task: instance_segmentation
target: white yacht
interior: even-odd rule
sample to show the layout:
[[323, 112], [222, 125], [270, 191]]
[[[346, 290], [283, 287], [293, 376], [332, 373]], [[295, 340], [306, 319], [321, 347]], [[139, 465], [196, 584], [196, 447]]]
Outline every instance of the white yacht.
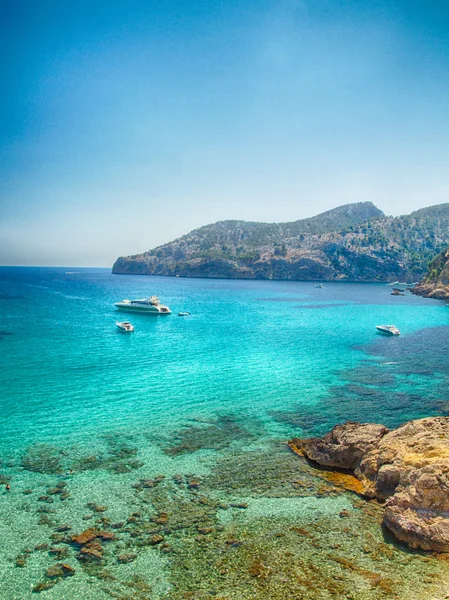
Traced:
[[132, 332], [134, 331], [134, 327], [133, 326], [130, 322], [126, 321], [124, 322], [116, 322], [116, 326], [122, 331], [127, 332]]
[[415, 283], [411, 283], [395, 281], [396, 282], [389, 283], [386, 285], [394, 287], [392, 288], [401, 291], [403, 291], [409, 288], [414, 287]]
[[136, 312], [144, 314], [160, 315], [161, 314], [171, 314], [170, 308], [162, 304], [157, 296], [151, 296], [150, 298], [146, 298], [135, 300], [125, 300], [115, 303], [115, 306], [120, 310], [130, 312]]
[[395, 336], [399, 336], [401, 332], [397, 329], [395, 325], [379, 325], [375, 328], [381, 333], [386, 335]]
[[323, 284], [321, 283], [319, 283], [315, 285], [316, 288], [320, 288], [320, 289], [324, 288]]

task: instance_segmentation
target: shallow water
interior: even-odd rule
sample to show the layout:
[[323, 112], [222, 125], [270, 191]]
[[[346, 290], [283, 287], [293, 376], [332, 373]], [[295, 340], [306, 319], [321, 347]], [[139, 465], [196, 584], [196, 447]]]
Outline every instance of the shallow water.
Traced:
[[[55, 585], [40, 593], [47, 598], [238, 598], [442, 598], [448, 570], [444, 559], [411, 553], [396, 545], [379, 528], [381, 509], [326, 481], [284, 447], [287, 437], [321, 433], [347, 419], [380, 422], [392, 427], [408, 419], [449, 412], [449, 308], [444, 303], [409, 296], [392, 298], [386, 285], [334, 283], [317, 290], [310, 282], [229, 281], [115, 276], [101, 269], [1, 268], [0, 277], [1, 477], [11, 482], [11, 491], [0, 491], [0, 584], [5, 598], [32, 598], [35, 584]], [[123, 298], [147, 296], [156, 292], [175, 312], [168, 317], [128, 316], [136, 328], [132, 335], [117, 331], [114, 302]], [[70, 543], [70, 536], [95, 525], [116, 535], [114, 541], [100, 541], [102, 559], [80, 562], [79, 547]], [[61, 560], [76, 569], [74, 576], [49, 578], [45, 570]], [[377, 336], [374, 325], [394, 322], [403, 334], [398, 339]], [[141, 481], [160, 475], [166, 478], [142, 485]], [[177, 312], [188, 310], [191, 316], [179, 318]], [[118, 561], [126, 553], [130, 562]]]

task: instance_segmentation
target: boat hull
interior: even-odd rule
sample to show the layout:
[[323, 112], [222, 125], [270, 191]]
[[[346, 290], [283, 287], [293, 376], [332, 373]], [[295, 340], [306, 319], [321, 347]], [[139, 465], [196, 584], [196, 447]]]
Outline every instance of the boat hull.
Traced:
[[376, 328], [378, 332], [379, 333], [386, 336], [398, 336], [401, 334], [400, 333], [397, 329], [392, 331], [392, 330], [382, 328], [382, 327], [377, 326]]
[[171, 314], [171, 311], [165, 311], [163, 312], [154, 307], [147, 307], [125, 306], [121, 306], [116, 304], [117, 310], [124, 312], [129, 312], [155, 316]]
[[134, 331], [134, 327], [129, 323], [126, 324], [124, 323], [117, 322], [116, 325], [119, 331], [127, 333], [133, 332]]

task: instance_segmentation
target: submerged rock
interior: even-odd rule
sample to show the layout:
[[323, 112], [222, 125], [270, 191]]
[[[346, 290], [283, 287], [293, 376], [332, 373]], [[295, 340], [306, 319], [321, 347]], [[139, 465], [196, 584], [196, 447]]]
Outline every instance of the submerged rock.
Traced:
[[48, 581], [41, 582], [35, 585], [33, 588], [32, 592], [35, 593], [39, 593], [43, 591], [45, 591], [53, 587], [57, 582], [56, 580], [46, 580]]
[[164, 537], [162, 535], [158, 534], [155, 534], [151, 536], [150, 541], [150, 545], [157, 545], [164, 541]]
[[133, 553], [129, 553], [125, 554], [121, 554], [117, 557], [117, 561], [120, 563], [128, 563], [133, 561], [137, 558], [137, 554]]
[[46, 572], [46, 576], [51, 579], [73, 576], [75, 573], [75, 569], [69, 565], [65, 563], [59, 563], [49, 567]]
[[390, 431], [381, 425], [358, 424], [351, 422], [336, 427], [322, 438], [313, 438], [304, 440], [294, 439], [289, 444], [299, 449], [305, 456], [323, 466], [351, 469], [362, 484], [363, 495], [381, 500], [387, 500], [383, 523], [397, 538], [411, 547], [436, 552], [449, 552], [449, 417], [432, 417], [408, 422], [396, 430]]
[[80, 534], [72, 536], [72, 541], [76, 544], [83, 545], [93, 540], [97, 537], [98, 534], [98, 530], [97, 530], [93, 528], [86, 530]]
[[77, 558], [82, 561], [95, 560], [101, 560], [103, 557], [103, 549], [100, 543], [96, 541], [92, 541], [80, 548], [80, 553]]

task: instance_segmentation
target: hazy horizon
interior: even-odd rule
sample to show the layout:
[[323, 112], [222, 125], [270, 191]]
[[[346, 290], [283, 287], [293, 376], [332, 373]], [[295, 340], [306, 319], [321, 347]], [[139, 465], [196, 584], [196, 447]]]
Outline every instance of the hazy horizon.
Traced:
[[387, 214], [395, 216], [449, 201], [449, 121], [446, 108], [449, 89], [449, 4], [444, 0], [370, 0], [262, 0], [256, 5], [248, 0], [182, 2], [178, 0], [93, 1], [19, 0], [4, 5], [0, 41], [4, 91], [1, 98], [0, 161], [0, 265], [110, 266], [118, 256], [139, 253], [172, 240], [202, 225], [228, 219], [270, 222], [296, 221], [348, 203], [371, 201]]
[[[30, 262], [25, 264], [12, 263], [8, 264], [9, 263], [0, 264], [0, 267], [16, 266], [17, 267], [40, 267], [38, 266], [47, 267], [63, 268], [66, 267], [91, 268], [111, 268], [113, 263], [109, 264], [88, 264], [66, 263], [58, 263], [38, 264]], [[126, 256], [132, 254], [137, 254], [141, 252], [144, 252], [153, 248], [157, 246], [151, 246], [143, 249], [138, 252], [132, 251], [128, 253], [118, 254], [114, 257], [113, 262], [120, 256]], [[386, 216], [401, 216], [399, 215], [392, 215], [387, 213], [380, 207], [376, 205], [381, 211], [382, 209]], [[319, 213], [313, 214], [301, 218], [306, 218], [316, 216], [323, 213]], [[210, 224], [208, 223], [203, 223], [193, 228], [193, 229]], [[178, 238], [173, 238], [166, 241], [161, 244], [168, 243]], [[179, 237], [193, 230], [189, 230], [181, 233], [178, 237]], [[418, 210], [421, 208], [428, 208], [423, 206], [414, 210]], [[225, 219], [228, 220], [236, 220], [234, 219]], [[302, 220], [300, 219], [294, 219], [297, 220]]]

